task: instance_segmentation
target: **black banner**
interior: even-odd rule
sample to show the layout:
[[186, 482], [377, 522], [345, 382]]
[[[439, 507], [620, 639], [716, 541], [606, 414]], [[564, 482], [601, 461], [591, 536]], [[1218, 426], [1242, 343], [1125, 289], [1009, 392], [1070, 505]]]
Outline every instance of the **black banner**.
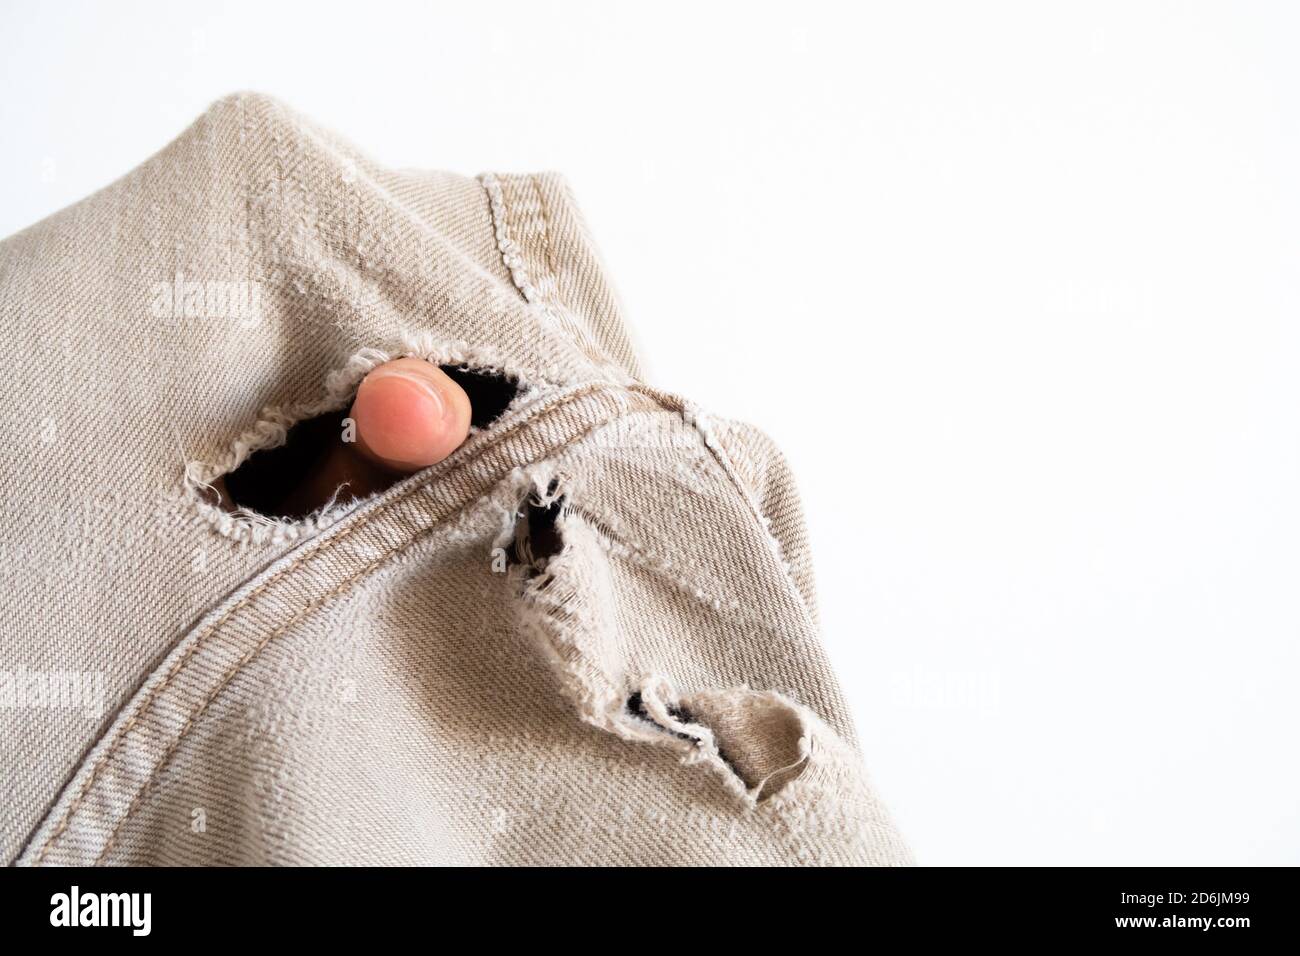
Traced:
[[610, 871], [594, 886], [587, 874], [526, 871], [385, 869], [10, 870], [0, 877], [0, 908], [8, 929], [53, 940], [75, 934], [79, 942], [257, 942], [366, 941], [460, 923], [452, 932], [512, 932], [573, 931], [582, 920], [627, 917], [668, 930], [684, 917], [745, 938], [758, 923], [795, 927], [807, 917], [863, 940], [1132, 941], [1236, 947], [1258, 940], [1285, 944], [1295, 936], [1294, 870], [1284, 869], [925, 869], [894, 871]]

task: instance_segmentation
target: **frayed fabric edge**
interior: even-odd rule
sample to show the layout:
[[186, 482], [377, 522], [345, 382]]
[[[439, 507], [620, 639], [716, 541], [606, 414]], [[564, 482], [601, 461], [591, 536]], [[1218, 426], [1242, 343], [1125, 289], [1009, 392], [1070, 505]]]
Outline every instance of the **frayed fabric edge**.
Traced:
[[264, 408], [255, 424], [236, 438], [226, 455], [214, 462], [194, 461], [186, 462], [181, 482], [193, 505], [218, 533], [237, 542], [255, 545], [278, 545], [307, 539], [344, 518], [367, 499], [361, 499], [340, 503], [334, 498], [303, 519], [272, 518], [246, 509], [227, 510], [216, 504], [215, 480], [238, 469], [255, 452], [284, 445], [294, 424], [341, 409], [347, 404], [366, 375], [380, 365], [399, 358], [416, 357], [438, 365], [464, 365], [478, 370], [510, 376], [521, 384], [514, 405], [528, 400], [540, 388], [554, 384], [553, 376], [518, 367], [494, 349], [447, 341], [426, 332], [405, 336], [392, 349], [364, 348], [353, 354], [343, 366], [326, 375], [322, 397], [316, 401], [292, 406]]
[[773, 768], [758, 779], [748, 781], [728, 758], [713, 729], [690, 718], [685, 696], [680, 694], [668, 678], [662, 675], [648, 675], [640, 679], [638, 692], [643, 707], [657, 725], [687, 746], [679, 748], [683, 765], [702, 764], [715, 772], [728, 792], [749, 806], [754, 806], [777, 791], [768, 787], [772, 781], [791, 782], [810, 761], [813, 750], [813, 736], [794, 703], [772, 692], [754, 692], [743, 686], [731, 688], [731, 692], [748, 692], [779, 703], [801, 726], [797, 756], [788, 763]]
[[653, 744], [674, 751], [684, 765], [703, 765], [714, 771], [730, 794], [752, 807], [792, 783], [813, 760], [815, 718], [800, 705], [774, 692], [730, 687], [725, 693], [746, 695], [756, 706], [779, 707], [798, 728], [796, 755], [749, 781], [727, 756], [713, 729], [693, 718], [688, 702], [666, 675], [653, 673], [636, 676], [626, 673], [612, 631], [616, 624], [593, 611], [589, 599], [611, 582], [603, 580], [608, 571], [592, 558], [603, 553], [592, 539], [584, 549], [584, 534], [591, 534], [578, 516], [562, 506], [564, 501], [581, 493], [548, 462], [517, 470], [511, 478], [519, 504], [503, 513], [501, 530], [493, 543], [494, 553], [508, 548], [529, 506], [543, 508], [562, 503], [555, 523], [563, 543], [558, 551], [541, 562], [516, 565], [510, 569], [519, 593], [518, 619], [521, 631], [542, 654], [583, 721], [627, 741]]

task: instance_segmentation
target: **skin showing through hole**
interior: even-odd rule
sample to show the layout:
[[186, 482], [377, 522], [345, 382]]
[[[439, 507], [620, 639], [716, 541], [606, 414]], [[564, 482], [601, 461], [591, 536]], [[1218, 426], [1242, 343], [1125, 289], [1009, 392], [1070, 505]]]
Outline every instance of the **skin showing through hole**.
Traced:
[[235, 470], [211, 483], [217, 504], [228, 510], [244, 510], [277, 519], [302, 520], [328, 504], [344, 504], [382, 491], [408, 475], [442, 461], [464, 442], [471, 427], [485, 428], [497, 419], [521, 392], [519, 380], [496, 371], [449, 365], [437, 366], [417, 358], [401, 358], [376, 367], [361, 382], [348, 408], [294, 424], [282, 445], [254, 452]]

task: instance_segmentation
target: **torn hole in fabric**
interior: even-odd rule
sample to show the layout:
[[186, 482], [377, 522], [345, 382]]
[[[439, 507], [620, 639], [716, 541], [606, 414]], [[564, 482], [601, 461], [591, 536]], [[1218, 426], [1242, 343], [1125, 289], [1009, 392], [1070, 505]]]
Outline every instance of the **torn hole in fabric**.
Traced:
[[323, 529], [354, 509], [364, 499], [349, 497], [345, 486], [323, 505], [309, 510], [294, 503], [293, 490], [321, 464], [333, 443], [343, 440], [346, 415], [360, 382], [373, 369], [397, 358], [416, 357], [437, 365], [466, 391], [471, 401], [471, 433], [490, 427], [502, 414], [526, 400], [535, 389], [552, 384], [546, 377], [520, 368], [502, 359], [494, 350], [444, 342], [427, 335], [411, 337], [392, 350], [362, 349], [325, 379], [322, 398], [317, 402], [284, 408], [266, 408], [252, 428], [240, 435], [223, 458], [215, 462], [187, 461], [183, 481], [197, 507], [219, 533], [247, 543], [276, 543], [298, 540]]
[[509, 543], [510, 573], [519, 598], [518, 616], [521, 631], [541, 653], [582, 720], [621, 738], [664, 747], [676, 753], [684, 764], [703, 764], [716, 772], [727, 790], [750, 804], [766, 800], [800, 777], [811, 761], [820, 722], [811, 711], [777, 693], [739, 687], [680, 694], [665, 675], [631, 673], [624, 656], [608, 554], [598, 543], [597, 534], [570, 505], [574, 492], [561, 480], [540, 470], [531, 476], [532, 485], [522, 488]]
[[524, 567], [530, 576], [544, 574], [548, 561], [561, 551], [563, 542], [556, 525], [564, 505], [564, 497], [558, 491], [559, 479], [552, 478], [547, 484], [546, 492], [530, 493], [516, 510], [511, 540], [505, 551], [508, 563]]
[[[295, 423], [289, 428], [282, 444], [256, 451], [237, 468], [224, 476], [224, 499], [229, 508], [253, 512], [275, 518], [301, 521], [316, 509], [302, 504], [296, 493], [312, 476], [320, 471], [335, 448], [343, 441], [349, 427], [346, 408]], [[521, 387], [518, 379], [499, 372], [445, 364], [441, 369], [467, 392], [471, 401], [471, 428], [489, 427], [513, 402]], [[342, 489], [336, 499], [341, 503], [350, 498], [346, 489]], [[389, 487], [403, 476], [393, 473]], [[346, 401], [349, 407], [354, 396], [349, 396]]]

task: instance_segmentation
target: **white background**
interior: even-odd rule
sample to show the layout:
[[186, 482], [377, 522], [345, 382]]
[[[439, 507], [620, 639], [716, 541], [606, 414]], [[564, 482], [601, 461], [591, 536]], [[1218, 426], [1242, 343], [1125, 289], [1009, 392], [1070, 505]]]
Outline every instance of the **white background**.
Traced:
[[569, 177], [620, 289], [655, 383], [762, 426], [785, 448], [801, 481], [816, 550], [826, 643], [853, 703], [869, 767], [923, 863], [1188, 864], [1300, 863], [1297, 676], [1300, 640], [1300, 19], [1283, 4], [1197, 4], [567, 4], [496, 2], [398, 8], [379, 3], [8, 4], [0, 16], [0, 235], [6, 235], [107, 184], [165, 144], [220, 95], [242, 88], [273, 94], [391, 164], [459, 171], [557, 169]]

